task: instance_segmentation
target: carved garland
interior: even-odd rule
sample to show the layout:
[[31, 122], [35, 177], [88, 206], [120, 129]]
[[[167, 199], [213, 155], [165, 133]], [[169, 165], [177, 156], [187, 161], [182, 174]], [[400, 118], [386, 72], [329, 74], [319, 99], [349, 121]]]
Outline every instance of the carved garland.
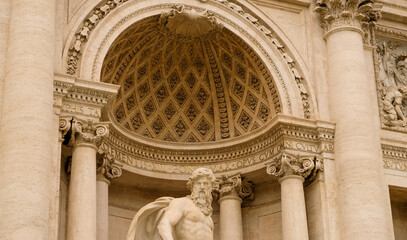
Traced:
[[[303, 78], [296, 67], [295, 62], [289, 54], [285, 52], [284, 47], [266, 26], [260, 24], [259, 20], [252, 15], [248, 13], [240, 6], [234, 3], [232, 3], [226, 0], [213, 0], [213, 2], [217, 2], [227, 7], [240, 15], [253, 24], [257, 28], [272, 42], [286, 62], [285, 62], [291, 71], [299, 89], [303, 103], [304, 115], [305, 119], [311, 117], [309, 98], [309, 94], [303, 84]], [[83, 45], [88, 39], [91, 32], [102, 19], [114, 9], [120, 5], [128, 1], [129, 0], [109, 0], [95, 9], [83, 23], [81, 29], [75, 34], [76, 40], [72, 45], [68, 52], [67, 69], [67, 74], [72, 75], [76, 75], [77, 66]], [[289, 109], [289, 113], [292, 114], [291, 105], [288, 96], [287, 89], [280, 73], [275, 64], [267, 53], [262, 49], [266, 54], [278, 74], [288, 100]], [[140, 9], [140, 10], [129, 15], [124, 18], [110, 30], [107, 36], [111, 35], [112, 31], [119, 25], [129, 18], [141, 12], [154, 7]], [[246, 31], [229, 20], [228, 22], [241, 30], [248, 36], [249, 36]], [[95, 66], [93, 66], [92, 73], [92, 79], [94, 76], [95, 70]], [[104, 45], [106, 38], [105, 38], [98, 50]], [[218, 18], [226, 19], [219, 15], [215, 15]], [[208, 2], [205, 0], [199, 0], [202, 2]]]

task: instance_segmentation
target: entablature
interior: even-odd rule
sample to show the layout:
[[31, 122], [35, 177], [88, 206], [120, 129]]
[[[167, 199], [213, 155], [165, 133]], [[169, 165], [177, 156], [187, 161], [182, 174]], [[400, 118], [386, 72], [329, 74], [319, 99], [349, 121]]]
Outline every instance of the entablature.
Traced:
[[116, 160], [124, 165], [123, 169], [142, 175], [153, 175], [159, 178], [170, 179], [186, 179], [189, 174], [198, 167], [209, 167], [214, 173], [221, 174], [247, 173], [264, 167], [273, 161], [275, 157], [284, 150], [289, 150], [294, 153], [320, 156], [332, 159], [334, 150], [333, 142], [335, 125], [333, 123], [315, 120], [309, 120], [282, 115], [277, 115], [267, 127], [259, 129], [247, 136], [239, 137], [232, 141], [219, 141], [208, 143], [190, 143], [186, 144], [176, 143], [169, 143], [157, 140], [153, 141], [140, 137], [136, 139], [115, 128], [111, 129], [109, 136], [100, 147], [102, 151], [112, 155]]
[[120, 87], [116, 85], [80, 79], [70, 76], [59, 74], [55, 74], [54, 85], [54, 109], [57, 114], [75, 116], [92, 120], [98, 121], [102, 114], [102, 108], [109, 105], [110, 101]]

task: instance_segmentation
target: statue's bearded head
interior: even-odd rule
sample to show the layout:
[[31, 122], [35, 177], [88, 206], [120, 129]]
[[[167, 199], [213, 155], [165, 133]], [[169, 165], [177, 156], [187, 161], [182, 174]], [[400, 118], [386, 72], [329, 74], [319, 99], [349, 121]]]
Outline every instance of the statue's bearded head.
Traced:
[[214, 175], [211, 170], [204, 168], [197, 168], [192, 174], [187, 184], [188, 187], [191, 191], [191, 197], [196, 206], [206, 215], [210, 215], [212, 212], [212, 206], [211, 208], [212, 200], [212, 191], [214, 188], [216, 179]]

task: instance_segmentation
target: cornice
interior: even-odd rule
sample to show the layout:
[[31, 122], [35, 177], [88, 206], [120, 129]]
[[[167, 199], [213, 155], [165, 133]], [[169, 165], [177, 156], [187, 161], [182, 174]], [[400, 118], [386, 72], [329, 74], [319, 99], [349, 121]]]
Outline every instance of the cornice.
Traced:
[[375, 28], [374, 28], [376, 35], [379, 35], [387, 37], [394, 38], [402, 40], [407, 40], [407, 30], [393, 27], [389, 26], [381, 25], [382, 24], [377, 24]]

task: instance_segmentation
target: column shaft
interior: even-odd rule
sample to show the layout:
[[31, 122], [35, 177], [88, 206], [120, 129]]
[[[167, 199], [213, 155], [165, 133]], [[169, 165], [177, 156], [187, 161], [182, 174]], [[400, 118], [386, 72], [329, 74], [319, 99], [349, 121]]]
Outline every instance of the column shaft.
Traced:
[[339, 190], [338, 197], [340, 211], [339, 212], [340, 229], [343, 239], [392, 239], [391, 220], [388, 216], [390, 209], [387, 185], [385, 185], [383, 165], [380, 149], [380, 134], [379, 115], [374, 104], [377, 104], [375, 96], [371, 96], [370, 85], [374, 80], [367, 77], [361, 33], [344, 28], [332, 33], [327, 36], [328, 62], [328, 73], [329, 79], [331, 115], [336, 124], [335, 141], [335, 159]]
[[305, 201], [303, 185], [304, 179], [303, 177], [295, 175], [290, 175], [280, 179], [281, 189], [281, 198], [282, 220], [283, 236], [283, 240], [308, 240], [308, 229], [307, 222]]
[[97, 185], [97, 240], [108, 240], [108, 193], [109, 181], [102, 175], [103, 176], [98, 176]]
[[219, 199], [220, 209], [220, 240], [243, 240], [243, 231], [242, 220], [241, 205], [242, 201], [240, 197], [236, 196], [226, 196]]
[[51, 159], [53, 146], [52, 133], [56, 129], [49, 129], [53, 124], [53, 73], [55, 22], [55, 0], [12, 0], [11, 5], [6, 67], [6, 75], [4, 79], [4, 90], [2, 110], [2, 116], [0, 124], [0, 231], [1, 239], [47, 239], [49, 232], [49, 208], [51, 197], [51, 192], [49, 178]]
[[96, 180], [96, 147], [92, 144], [81, 143], [74, 146], [72, 158], [71, 176], [69, 189], [68, 208], [68, 221], [67, 240], [73, 240], [85, 239], [88, 240], [96, 240]]

